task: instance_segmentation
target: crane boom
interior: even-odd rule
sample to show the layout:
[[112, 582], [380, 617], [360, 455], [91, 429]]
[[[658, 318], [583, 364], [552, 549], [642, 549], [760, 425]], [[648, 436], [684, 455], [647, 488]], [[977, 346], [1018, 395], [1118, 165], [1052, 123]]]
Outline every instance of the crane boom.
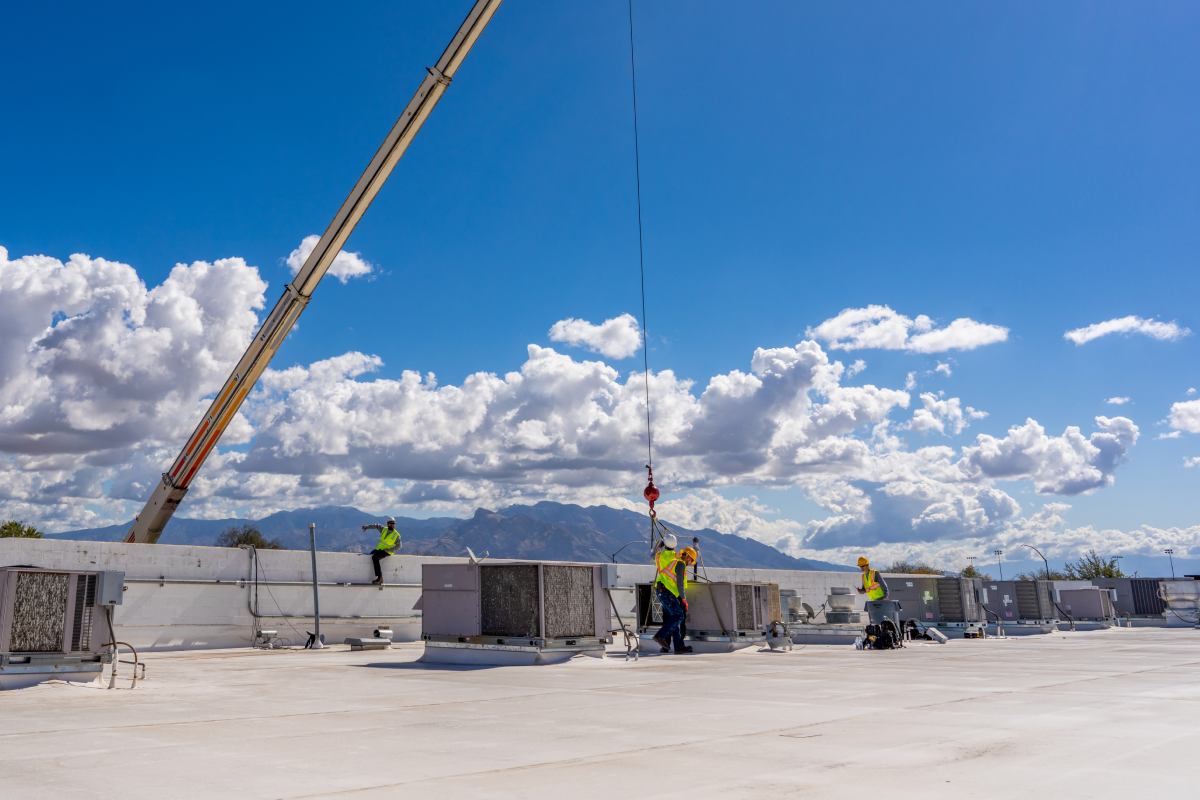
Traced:
[[429, 72], [316, 245], [262, 325], [172, 465], [153, 492], [124, 540], [131, 543], [155, 543], [189, 488], [195, 476], [304, 309], [324, 275], [453, 78], [457, 70], [499, 6], [502, 0], [477, 0], [435, 66], [427, 68]]

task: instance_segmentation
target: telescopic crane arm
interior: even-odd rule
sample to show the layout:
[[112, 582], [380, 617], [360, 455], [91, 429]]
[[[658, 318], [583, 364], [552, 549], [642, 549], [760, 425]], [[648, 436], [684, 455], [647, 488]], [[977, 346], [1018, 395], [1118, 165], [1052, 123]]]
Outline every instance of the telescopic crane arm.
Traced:
[[269, 315], [181, 451], [152, 494], [124, 540], [133, 543], [155, 543], [188, 490], [197, 473], [306, 306], [322, 278], [451, 81], [466, 56], [500, 5], [501, 0], [478, 0], [435, 65], [427, 69], [427, 75], [314, 248]]

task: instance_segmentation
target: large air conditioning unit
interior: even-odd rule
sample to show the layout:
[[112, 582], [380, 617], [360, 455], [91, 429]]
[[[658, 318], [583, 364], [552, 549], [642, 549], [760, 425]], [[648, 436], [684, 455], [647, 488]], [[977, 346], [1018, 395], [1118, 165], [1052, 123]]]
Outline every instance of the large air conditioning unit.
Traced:
[[426, 645], [424, 661], [485, 664], [540, 663], [560, 661], [582, 653], [601, 655], [610, 641], [610, 601], [606, 591], [604, 566], [545, 562], [504, 562], [479, 564], [423, 564], [422, 569], [422, 638]]
[[980, 579], [964, 578], [937, 578], [936, 589], [938, 609], [938, 622], [937, 627], [945, 632], [961, 633], [965, 636], [981, 635], [987, 624], [985, 612], [980, 602]]
[[110, 625], [109, 608], [121, 603], [124, 580], [123, 572], [60, 571], [22, 567], [1, 567], [0, 572], [0, 687], [17, 687], [52, 678], [89, 681], [98, 676], [104, 664], [110, 660], [110, 647], [114, 637]]
[[938, 577], [919, 577], [911, 576], [905, 577], [884, 575], [889, 590], [887, 599], [899, 602], [901, 606], [900, 612], [901, 620], [905, 622], [914, 620], [923, 625], [933, 625], [939, 620], [940, 610], [938, 603]]
[[[694, 645], [701, 643], [715, 646], [702, 648], [709, 651], [735, 649], [766, 641], [766, 633], [772, 622], [781, 621], [781, 601], [779, 585], [770, 583], [696, 581], [689, 583], [686, 594], [689, 606], [686, 621], [686, 640]], [[639, 634], [646, 649], [653, 652], [659, 648], [651, 638], [662, 623], [662, 610], [653, 586], [648, 584], [637, 584]]]
[[1060, 615], [1054, 603], [1054, 595], [1052, 582], [1047, 580], [1018, 580], [1013, 582], [1017, 612], [1018, 624], [1049, 625], [1056, 626]]

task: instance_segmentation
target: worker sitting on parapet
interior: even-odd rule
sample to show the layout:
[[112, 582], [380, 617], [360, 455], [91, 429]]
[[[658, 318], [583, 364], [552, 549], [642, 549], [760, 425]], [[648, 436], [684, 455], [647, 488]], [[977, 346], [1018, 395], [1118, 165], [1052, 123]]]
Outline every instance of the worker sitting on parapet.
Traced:
[[677, 542], [676, 537], [669, 533], [663, 536], [662, 542], [663, 548], [656, 556], [656, 572], [655, 589], [662, 609], [663, 625], [653, 638], [660, 646], [662, 653], [670, 652], [673, 643], [676, 654], [692, 652], [692, 647], [684, 645], [682, 627], [685, 621], [688, 607], [686, 596], [687, 583], [687, 568], [696, 562], [697, 554], [693, 548], [685, 547], [676, 556], [675, 549]]
[[386, 526], [378, 524], [369, 524], [361, 526], [363, 531], [374, 529], [380, 531], [380, 538], [371, 554], [375, 576], [372, 584], [382, 584], [383, 580], [380, 561], [394, 554], [395, 550], [400, 547], [400, 533], [395, 527], [395, 517], [387, 517]]
[[885, 599], [888, 595], [888, 587], [882, 576], [875, 570], [870, 567], [869, 560], [864, 556], [860, 556], [856, 562], [862, 574], [861, 586], [857, 587], [858, 593], [867, 595], [867, 601], [875, 601]]

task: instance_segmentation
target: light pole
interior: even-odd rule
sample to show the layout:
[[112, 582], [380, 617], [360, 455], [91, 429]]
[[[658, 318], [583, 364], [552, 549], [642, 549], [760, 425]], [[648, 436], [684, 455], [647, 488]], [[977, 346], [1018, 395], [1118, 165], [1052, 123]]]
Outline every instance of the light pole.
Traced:
[[997, 561], [999, 572], [999, 579], [1003, 581], [1003, 573], [1002, 564], [1000, 558], [1003, 554], [1003, 550], [999, 549], [994, 549], [993, 554], [997, 557]]
[[633, 544], [641, 543], [644, 541], [640, 538], [638, 539], [632, 540], [624, 544], [616, 551], [610, 555], [612, 563], [616, 564], [616, 556], [626, 548]]
[[1119, 563], [1116, 563], [1124, 557], [1121, 555], [1111, 556], [1111, 558], [1114, 564], [1114, 572], [1120, 572]]
[[1170, 564], [1171, 574], [1173, 580], [1175, 576], [1173, 565], [1173, 556], [1174, 552], [1175, 552], [1173, 548], [1166, 548], [1163, 552], [1168, 555]]
[[1044, 563], [1046, 572], [1046, 579], [1051, 581], [1051, 576], [1047, 560], [1043, 553], [1037, 548], [1032, 545], [1026, 544], [1021, 544], [1020, 546], [1028, 548], [1034, 551], [1040, 557], [1041, 557]]

